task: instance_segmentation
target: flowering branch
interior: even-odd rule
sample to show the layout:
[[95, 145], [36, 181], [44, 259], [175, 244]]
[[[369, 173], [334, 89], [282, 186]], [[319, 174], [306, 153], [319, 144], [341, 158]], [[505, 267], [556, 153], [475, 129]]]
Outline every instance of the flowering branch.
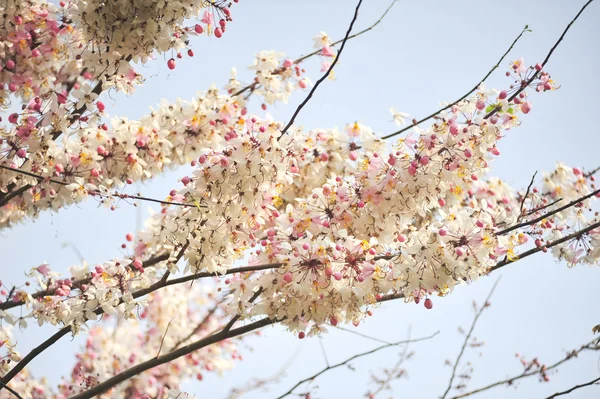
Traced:
[[544, 248], [549, 248], [580, 237], [584, 234], [589, 232], [599, 227], [600, 227], [600, 221], [591, 224], [587, 227], [571, 234], [546, 244], [542, 246], [531, 249], [519, 255], [512, 260], [508, 259], [505, 259], [499, 262], [494, 266], [489, 269], [489, 273], [490, 272], [494, 271], [510, 263], [513, 263], [524, 258], [544, 250]]
[[[114, 197], [122, 199], [133, 199], [157, 203], [164, 205], [173, 205], [187, 207], [202, 207], [203, 205], [199, 204], [174, 202], [155, 199], [138, 195], [123, 194], [119, 193], [109, 194], [102, 193], [96, 189], [96, 191], [90, 190], [89, 192], [92, 196], [107, 197]], [[0, 168], [31, 177], [32, 177], [44, 182], [49, 182], [65, 186], [72, 184], [62, 180], [53, 179], [36, 174], [28, 171], [15, 168], [4, 165], [0, 165]], [[10, 194], [5, 197], [0, 199], [0, 207], [7, 203], [14, 197], [32, 187], [27, 185], [20, 188], [21, 192], [14, 192], [12, 196]]]
[[526, 32], [530, 31], [527, 24], [520, 33], [514, 40], [510, 46], [501, 57], [498, 61], [487, 73], [473, 88], [458, 99], [425, 117], [420, 120], [416, 121], [411, 125], [389, 134], [380, 138], [383, 140], [396, 136], [434, 117], [440, 113], [452, 107], [465, 99], [478, 89], [480, 88], [481, 84], [485, 82], [490, 75], [497, 69], [505, 58], [510, 52], [523, 35]]
[[557, 208], [542, 215], [534, 219], [520, 223], [514, 225], [505, 229], [496, 232], [496, 235], [502, 235], [526, 226], [535, 224], [551, 216], [567, 209], [580, 203], [585, 200], [600, 194], [600, 189], [598, 189], [586, 195], [576, 199], [561, 207]]
[[[385, 17], [391, 9], [395, 3], [400, 0], [393, 0], [392, 2], [377, 21], [370, 26], [363, 30], [355, 34], [350, 35], [346, 40], [350, 40], [359, 36], [375, 28]], [[294, 64], [299, 64], [307, 59], [312, 57], [321, 53], [322, 49], [320, 49], [298, 58], [293, 61]], [[243, 88], [232, 94], [233, 97], [238, 96], [249, 90], [253, 91], [259, 83], [255, 82], [249, 85], [248, 85]], [[277, 75], [283, 72], [284, 68], [280, 68], [272, 72], [272, 75]], [[344, 42], [345, 38], [336, 41], [331, 44], [332, 47]]]
[[[547, 63], [558, 46], [560, 44], [571, 27], [580, 16], [583, 12], [594, 0], [589, 0], [580, 10], [567, 26], [557, 41], [549, 51], [545, 58], [541, 64], [541, 68], [536, 68], [532, 76], [526, 81], [521, 82], [520, 86], [508, 99], [509, 102], [513, 100], [531, 84], [537, 77], [543, 68]], [[486, 119], [498, 112], [498, 108], [495, 108], [486, 115]]]

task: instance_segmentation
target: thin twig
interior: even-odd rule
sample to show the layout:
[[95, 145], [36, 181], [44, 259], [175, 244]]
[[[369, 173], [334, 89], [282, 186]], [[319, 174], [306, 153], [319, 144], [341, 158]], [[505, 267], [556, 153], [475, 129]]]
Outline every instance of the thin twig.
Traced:
[[534, 182], [535, 178], [537, 174], [537, 170], [533, 175], [524, 195], [520, 205], [520, 209], [518, 218], [517, 219], [517, 223], [523, 216], [523, 212], [524, 204], [529, 194]]
[[576, 385], [569, 389], [561, 392], [558, 392], [552, 395], [547, 397], [546, 399], [552, 399], [558, 396], [562, 396], [563, 395], [568, 394], [577, 389], [588, 386], [600, 383], [600, 377], [586, 383], [580, 384], [581, 385]]
[[600, 227], [600, 221], [595, 223], [594, 223], [583, 229], [577, 231], [567, 236], [561, 238], [539, 247], [534, 248], [514, 257], [511, 261], [507, 258], [499, 262], [494, 266], [489, 269], [489, 272], [492, 272], [508, 264], [513, 263], [517, 261], [541, 251], [545, 248], [550, 248], [552, 247], [568, 241], [572, 239], [577, 238], [590, 231]]
[[487, 79], [500, 65], [504, 59], [506, 57], [523, 35], [525, 32], [529, 31], [527, 24], [520, 33], [515, 39], [510, 46], [497, 62], [477, 84], [469, 91], [457, 100], [421, 119], [417, 121], [411, 125], [397, 131], [389, 134], [381, 138], [383, 140], [393, 137], [402, 133], [434, 117], [440, 113], [448, 109], [457, 104], [466, 98], [479, 88]]
[[308, 95], [305, 99], [298, 107], [292, 116], [290, 120], [286, 126], [282, 129], [281, 134], [278, 138], [279, 141], [283, 136], [294, 123], [295, 119], [303, 108], [308, 102], [312, 97], [318, 87], [329, 75], [333, 69], [340, 57], [351, 32], [354, 24], [357, 18], [359, 9], [362, 3], [362, 0], [359, 0], [358, 4], [357, 4], [353, 18], [347, 31], [340, 48], [336, 55], [334, 60], [331, 65], [326, 72], [316, 83], [312, 88]]
[[165, 340], [169, 328], [174, 319], [174, 316], [169, 322], [167, 325], [165, 332], [162, 337], [159, 348], [157, 353], [156, 358], [158, 358], [162, 349], [164, 342], [164, 338]]
[[404, 344], [421, 341], [428, 340], [436, 336], [439, 332], [439, 331], [429, 336], [410, 340], [405, 340], [383, 345], [375, 348], [369, 351], [363, 352], [355, 355], [343, 361], [332, 366], [328, 366], [317, 373], [311, 376], [300, 381], [285, 393], [276, 398], [281, 399], [291, 394], [298, 387], [304, 383], [315, 379], [330, 370], [343, 366], [351, 361], [361, 357], [366, 356], [387, 348]]
[[600, 194], [600, 188], [586, 195], [576, 199], [561, 207], [557, 208], [529, 221], [519, 223], [505, 229], [499, 231], [494, 234], [497, 235], [502, 235], [525, 226], [532, 225], [541, 221], [551, 216], [564, 210], [580, 203], [585, 200], [597, 195]]
[[[499, 386], [506, 384], [511, 384], [521, 379], [540, 374], [540, 370], [535, 370], [533, 371], [525, 372], [521, 374], [499, 381], [477, 389], [454, 396], [449, 399], [459, 399], [473, 395], [490, 389]], [[600, 348], [595, 343], [596, 339], [595, 339], [582, 346], [578, 349], [567, 353], [565, 357], [553, 364], [545, 368], [546, 372], [554, 369], [558, 367], [562, 364], [572, 359], [576, 358], [578, 354], [585, 350], [600, 350]]]
[[[199, 207], [202, 205], [191, 203], [184, 203], [165, 201], [152, 198], [146, 197], [140, 195], [122, 194], [117, 193], [113, 194], [105, 194], [98, 191], [88, 190], [88, 191], [91, 196], [109, 197], [114, 197], [122, 199], [133, 199], [150, 202], [159, 203], [165, 205], [173, 205], [187, 207]], [[29, 176], [41, 181], [53, 183], [64, 186], [67, 186], [73, 184], [65, 181], [42, 176], [31, 172], [22, 170], [4, 165], [0, 165], [0, 168], [8, 170], [17, 173]], [[12, 197], [7, 196], [2, 203], [6, 203], [17, 195], [13, 195]], [[22, 188], [14, 192], [15, 193], [25, 187], [31, 188], [35, 186], [23, 186]], [[23, 190], [18, 194], [22, 194], [25, 190]]]
[[[377, 26], [381, 22], [391, 9], [395, 3], [400, 0], [393, 0], [391, 4], [377, 21], [367, 28], [353, 35], [349, 36], [347, 40], [350, 40], [359, 36], [371, 30]], [[241, 89], [232, 95], [232, 97], [238, 96], [249, 90], [254, 90], [260, 83], [254, 82]], [[293, 61], [294, 64], [298, 64], [302, 62], [307, 59], [319, 54], [321, 51], [320, 49], [298, 58]], [[278, 75], [282, 73], [286, 68], [279, 68], [272, 72], [272, 75]], [[345, 40], [343, 38], [332, 43], [331, 46], [335, 46], [341, 43]]]
[[447, 387], [441, 399], [445, 399], [452, 387], [458, 366], [468, 344], [471, 336], [480, 317], [483, 312], [489, 305], [489, 301], [495, 290], [501, 278], [498, 278], [491, 289], [483, 304], [477, 312], [474, 318], [468, 333], [465, 337], [463, 344], [456, 360], [454, 363], [451, 376]]

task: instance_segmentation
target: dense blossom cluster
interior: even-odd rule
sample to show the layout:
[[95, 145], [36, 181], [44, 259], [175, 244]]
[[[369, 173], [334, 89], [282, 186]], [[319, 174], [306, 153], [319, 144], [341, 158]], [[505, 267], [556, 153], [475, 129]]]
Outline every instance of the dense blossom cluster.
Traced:
[[[12, 324], [24, 329], [30, 321], [66, 327], [75, 334], [92, 327], [70, 379], [55, 391], [23, 370], [10, 385], [37, 398], [64, 398], [93, 386], [155, 354], [207, 336], [232, 320], [266, 317], [281, 322], [301, 337], [321, 332], [325, 324], [360, 323], [378, 303], [392, 296], [433, 307], [432, 295], [444, 296], [459, 284], [471, 282], [528, 251], [548, 251], [569, 264], [596, 264], [600, 258], [600, 217], [590, 209], [596, 191], [593, 175], [561, 164], [525, 192], [515, 191], [502, 181], [488, 176], [490, 162], [499, 155], [498, 141], [533, 109], [525, 88], [541, 92], [555, 89], [555, 84], [540, 64], [527, 68], [522, 59], [513, 62], [507, 75], [516, 81], [506, 90], [488, 90], [481, 86], [473, 95], [438, 113], [429, 127], [412, 126], [411, 132], [390, 145], [359, 121], [337, 128], [307, 130], [295, 125], [283, 133], [283, 123], [248, 113], [246, 103], [252, 95], [261, 97], [263, 105], [287, 102], [293, 91], [312, 85], [299, 63], [278, 52], [260, 52], [250, 67], [255, 80], [244, 88], [235, 71], [222, 92], [213, 87], [190, 101], [165, 102], [137, 121], [117, 117], [107, 124], [104, 104], [97, 98], [102, 91], [112, 87], [130, 92], [141, 79], [129, 62], [146, 62], [155, 53], [177, 52], [189, 46], [189, 36], [209, 32], [220, 38], [231, 18], [228, 3], [217, 1], [68, 1], [55, 6], [38, 1], [20, 2], [10, 0], [0, 20], [0, 100], [7, 105], [12, 98], [24, 103], [20, 113], [12, 113], [0, 131], [0, 228], [6, 228], [48, 209], [57, 210], [92, 197], [113, 208], [123, 186], [154, 177], [169, 168], [189, 164], [194, 170], [169, 192], [159, 209], [136, 235], [127, 234], [130, 255], [92, 266], [85, 264], [71, 268], [65, 278], [45, 264], [32, 269], [25, 288], [0, 286], [0, 375], [5, 375], [21, 358], [11, 334]], [[223, 342], [150, 370], [110, 394], [121, 397], [180, 397], [177, 388], [183, 379], [229, 368], [239, 355], [233, 342]], [[222, 310], [217, 304], [216, 294], [197, 286], [169, 286], [175, 278], [196, 279], [214, 277], [218, 292], [225, 293]], [[322, 31], [314, 40], [325, 72], [336, 53], [330, 38]], [[114, 328], [91, 326], [100, 316], [117, 322]], [[407, 115], [391, 110], [395, 121], [404, 125]], [[202, 18], [194, 27], [185, 27], [190, 18]], [[167, 67], [175, 69], [173, 57]]]

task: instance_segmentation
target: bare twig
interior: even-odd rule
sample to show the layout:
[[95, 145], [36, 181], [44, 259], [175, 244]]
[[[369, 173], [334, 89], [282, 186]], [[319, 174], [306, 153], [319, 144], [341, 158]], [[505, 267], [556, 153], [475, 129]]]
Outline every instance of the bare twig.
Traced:
[[345, 365], [351, 361], [361, 357], [366, 356], [387, 348], [400, 345], [409, 343], [422, 341], [430, 339], [436, 336], [439, 332], [439, 331], [429, 336], [411, 340], [405, 340], [387, 344], [380, 346], [369, 351], [363, 352], [355, 355], [341, 362], [325, 368], [313, 375], [300, 381], [285, 393], [277, 397], [277, 399], [281, 399], [291, 394], [298, 387], [304, 383], [315, 379], [321, 375], [331, 370]]
[[326, 72], [315, 84], [312, 88], [308, 95], [305, 99], [298, 107], [292, 116], [290, 120], [286, 126], [282, 129], [281, 134], [278, 138], [279, 141], [283, 136], [294, 123], [295, 119], [303, 108], [308, 102], [312, 97], [318, 87], [329, 75], [333, 69], [340, 57], [347, 41], [349, 37], [354, 24], [357, 18], [359, 9], [362, 3], [362, 0], [359, 0], [358, 4], [357, 4], [353, 18], [347, 31], [340, 48], [336, 55], [334, 60], [331, 65]]
[[533, 175], [524, 195], [520, 205], [520, 209], [518, 219], [517, 217], [517, 222], [524, 216], [523, 214], [523, 210], [525, 202], [529, 194], [534, 182], [535, 178], [537, 174], [537, 170]]
[[[454, 396], [449, 399], [459, 399], [479, 393], [501, 385], [507, 384], [509, 385], [521, 379], [540, 374], [540, 370], [534, 370], [532, 371], [524, 372], [520, 374], [488, 385], [477, 389]], [[577, 357], [579, 353], [588, 350], [596, 351], [600, 349], [600, 347], [595, 344], [596, 339], [595, 339], [582, 346], [579, 349], [568, 352], [564, 358], [545, 368], [546, 372], [554, 369], [566, 362]]]
[[170, 326], [174, 319], [173, 317], [169, 322], [161, 339], [160, 345], [157, 353], [156, 358], [158, 358], [162, 349], [164, 343], [164, 339], [165, 339], [168, 332]]
[[458, 366], [468, 344], [470, 338], [480, 317], [483, 312], [489, 305], [489, 301], [495, 290], [501, 278], [498, 278], [491, 289], [483, 304], [478, 311], [477, 311], [470, 328], [469, 331], [465, 337], [463, 344], [456, 360], [454, 363], [451, 376], [447, 387], [441, 399], [445, 399], [452, 387]]

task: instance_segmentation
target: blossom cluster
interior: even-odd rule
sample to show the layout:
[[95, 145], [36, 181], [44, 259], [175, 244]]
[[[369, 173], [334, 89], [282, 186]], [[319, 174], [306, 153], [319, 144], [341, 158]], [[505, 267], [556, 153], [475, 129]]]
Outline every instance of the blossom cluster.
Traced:
[[[76, 361], [69, 379], [63, 381], [55, 388], [45, 380], [37, 380], [27, 372], [22, 373], [10, 384], [25, 397], [63, 399], [80, 392], [140, 362], [170, 351], [192, 342], [222, 326], [228, 316], [219, 309], [219, 297], [215, 291], [204, 284], [190, 287], [167, 287], [162, 291], [153, 293], [149, 298], [149, 306], [139, 313], [139, 317], [121, 320], [113, 327], [109, 325], [114, 318], [106, 317], [102, 324], [92, 328], [89, 332], [82, 350], [76, 354]], [[110, 392], [107, 397], [147, 398], [152, 397], [167, 397], [171, 387], [178, 387], [183, 380], [194, 378], [201, 381], [207, 373], [220, 373], [233, 367], [235, 362], [242, 359], [235, 340], [224, 340], [215, 345], [192, 353], [166, 365], [152, 369]]]

